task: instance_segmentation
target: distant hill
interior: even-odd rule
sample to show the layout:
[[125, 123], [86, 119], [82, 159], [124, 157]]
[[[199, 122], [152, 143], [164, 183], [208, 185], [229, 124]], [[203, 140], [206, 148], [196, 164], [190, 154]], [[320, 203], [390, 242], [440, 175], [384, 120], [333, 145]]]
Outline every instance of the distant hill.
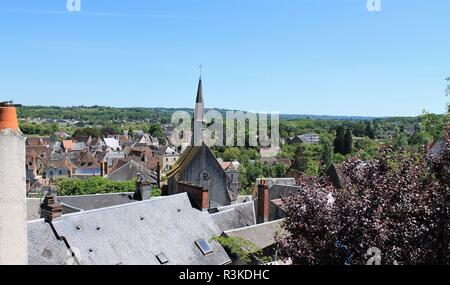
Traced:
[[[72, 120], [89, 122], [93, 123], [118, 122], [143, 122], [147, 121], [160, 122], [169, 122], [172, 114], [176, 111], [185, 111], [192, 113], [194, 109], [186, 108], [144, 108], [140, 107], [130, 108], [118, 108], [102, 106], [76, 106], [70, 107], [48, 106], [25, 106], [18, 108], [18, 117], [24, 119], [24, 118], [59, 120]], [[316, 120], [372, 120], [378, 118], [372, 117], [346, 116], [312, 115], [301, 114], [280, 114], [280, 119], [285, 120], [307, 119]], [[234, 111], [225, 109], [214, 109], [224, 115], [228, 111]]]

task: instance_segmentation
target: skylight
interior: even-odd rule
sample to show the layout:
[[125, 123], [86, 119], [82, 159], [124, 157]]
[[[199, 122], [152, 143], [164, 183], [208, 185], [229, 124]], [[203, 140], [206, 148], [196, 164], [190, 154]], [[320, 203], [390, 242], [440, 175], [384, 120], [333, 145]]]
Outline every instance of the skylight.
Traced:
[[201, 239], [195, 242], [204, 255], [207, 255], [213, 252], [213, 251], [210, 246], [204, 239]]
[[163, 265], [169, 262], [168, 258], [166, 257], [164, 253], [161, 253], [157, 255], [156, 256], [161, 265]]

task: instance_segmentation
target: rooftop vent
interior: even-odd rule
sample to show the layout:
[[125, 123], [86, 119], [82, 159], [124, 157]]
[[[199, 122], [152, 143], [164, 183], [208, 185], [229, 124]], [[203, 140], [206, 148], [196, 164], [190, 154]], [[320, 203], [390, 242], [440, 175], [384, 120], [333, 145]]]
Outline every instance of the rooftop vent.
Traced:
[[202, 251], [203, 255], [207, 255], [212, 253], [213, 251], [208, 243], [204, 239], [200, 239], [195, 242], [196, 244], [199, 248]]
[[164, 253], [161, 253], [157, 255], [156, 256], [161, 265], [167, 264], [169, 261], [167, 257], [166, 257]]

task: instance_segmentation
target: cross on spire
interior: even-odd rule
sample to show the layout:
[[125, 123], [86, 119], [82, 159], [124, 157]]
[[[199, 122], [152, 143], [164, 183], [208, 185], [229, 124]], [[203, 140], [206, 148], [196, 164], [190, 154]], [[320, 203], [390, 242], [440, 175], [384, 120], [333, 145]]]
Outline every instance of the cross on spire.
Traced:
[[203, 65], [201, 64], [197, 67], [199, 67], [200, 76], [201, 78], [202, 72]]

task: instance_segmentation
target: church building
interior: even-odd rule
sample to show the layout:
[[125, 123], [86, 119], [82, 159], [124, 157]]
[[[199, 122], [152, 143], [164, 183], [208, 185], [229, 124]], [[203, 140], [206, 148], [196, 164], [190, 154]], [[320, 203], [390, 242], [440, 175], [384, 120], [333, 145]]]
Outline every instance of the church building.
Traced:
[[[199, 79], [194, 116], [194, 133], [192, 141], [192, 145], [187, 148], [168, 174], [168, 195], [174, 195], [186, 191], [186, 185], [193, 185], [202, 188], [207, 197], [207, 201], [202, 201], [203, 204], [202, 209], [204, 210], [232, 204], [239, 195], [231, 190], [229, 178], [224, 170], [212, 153], [210, 149], [205, 143], [203, 134], [206, 127], [206, 123], [204, 119], [204, 105], [202, 83], [202, 78]], [[189, 192], [191, 200], [199, 200], [201, 195], [196, 195]]]

